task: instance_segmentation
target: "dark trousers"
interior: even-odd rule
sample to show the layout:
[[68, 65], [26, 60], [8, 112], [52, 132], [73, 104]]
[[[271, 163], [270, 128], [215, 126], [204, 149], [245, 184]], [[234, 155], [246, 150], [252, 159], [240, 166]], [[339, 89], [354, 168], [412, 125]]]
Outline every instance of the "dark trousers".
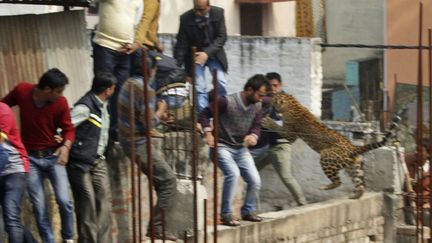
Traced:
[[99, 45], [94, 43], [93, 48], [94, 68], [93, 66], [94, 74], [95, 75], [100, 72], [107, 72], [113, 74], [117, 79], [117, 83], [113, 94], [110, 99], [110, 134], [113, 139], [117, 140], [116, 128], [117, 120], [117, 101], [119, 92], [122, 85], [130, 76], [131, 62], [131, 55], [121, 53], [115, 50], [110, 49]]
[[[157, 202], [153, 212], [155, 212], [153, 220], [155, 228], [156, 233], [160, 233], [162, 230], [162, 217], [161, 210], [164, 210], [166, 212], [170, 210], [173, 205], [175, 199], [176, 187], [176, 177], [172, 169], [168, 163], [163, 160], [162, 152], [157, 150], [153, 145], [152, 148], [153, 176], [153, 183], [157, 196]], [[136, 146], [136, 161], [141, 163], [142, 172], [148, 176], [147, 163], [147, 155], [146, 144], [144, 143]], [[125, 152], [130, 159], [130, 147], [126, 144], [122, 144]]]
[[78, 168], [72, 168], [68, 165], [68, 174], [74, 198], [77, 221], [78, 237], [78, 242], [83, 243], [90, 243], [111, 242], [111, 223], [112, 201], [112, 197], [108, 172], [107, 166], [105, 160], [96, 160], [96, 164], [90, 171], [86, 172]]
[[21, 222], [20, 216], [22, 199], [27, 185], [26, 173], [14, 173], [0, 177], [0, 200], [2, 208], [4, 225], [9, 238], [9, 242], [19, 243], [24, 242], [24, 238], [25, 230]]

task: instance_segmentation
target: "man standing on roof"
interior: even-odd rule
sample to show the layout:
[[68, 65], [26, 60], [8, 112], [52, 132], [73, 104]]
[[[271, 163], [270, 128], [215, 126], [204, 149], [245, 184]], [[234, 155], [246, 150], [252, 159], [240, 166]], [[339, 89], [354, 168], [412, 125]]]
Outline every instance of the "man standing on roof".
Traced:
[[[208, 96], [206, 86], [205, 67], [208, 67], [212, 75], [214, 68], [218, 70], [217, 74], [219, 87], [219, 95], [224, 97], [227, 93], [226, 87], [227, 83], [225, 75], [228, 69], [228, 64], [226, 55], [223, 47], [226, 41], [227, 37], [224, 14], [224, 9], [210, 5], [210, 0], [194, 0], [194, 8], [181, 15], [180, 20], [180, 25], [177, 37], [177, 42], [174, 49], [174, 56], [179, 64], [184, 66], [188, 75], [195, 76], [197, 94], [198, 110], [200, 113], [208, 104]], [[197, 47], [197, 51], [192, 58], [192, 47]], [[195, 73], [192, 73], [192, 65], [195, 65]]]

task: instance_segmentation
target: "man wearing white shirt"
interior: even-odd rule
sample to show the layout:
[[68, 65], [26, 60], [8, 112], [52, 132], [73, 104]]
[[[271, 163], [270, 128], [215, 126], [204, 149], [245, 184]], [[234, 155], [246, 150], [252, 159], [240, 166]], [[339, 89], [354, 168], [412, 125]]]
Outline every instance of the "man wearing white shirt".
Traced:
[[114, 75], [117, 80], [116, 90], [110, 100], [111, 124], [110, 134], [114, 140], [117, 140], [116, 133], [116, 127], [117, 113], [116, 106], [118, 93], [124, 81], [129, 78], [132, 53], [127, 53], [122, 50], [129, 47], [134, 41], [136, 29], [140, 22], [144, 7], [144, 0], [101, 0], [99, 7], [99, 22], [93, 40], [94, 73], [95, 77], [99, 72], [108, 72]]

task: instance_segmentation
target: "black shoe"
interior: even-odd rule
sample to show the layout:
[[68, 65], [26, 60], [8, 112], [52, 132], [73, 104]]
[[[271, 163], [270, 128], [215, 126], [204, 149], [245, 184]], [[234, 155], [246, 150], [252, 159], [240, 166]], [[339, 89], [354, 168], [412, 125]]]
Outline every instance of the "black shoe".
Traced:
[[[177, 237], [173, 234], [169, 232], [167, 232], [166, 231], [165, 236], [164, 238], [162, 232], [154, 232], [154, 239], [167, 240], [172, 241], [176, 241], [177, 239]], [[150, 231], [148, 231], [146, 235], [146, 236], [151, 238]]]
[[250, 214], [243, 215], [242, 218], [244, 220], [254, 222], [260, 222], [264, 219], [263, 218], [259, 216], [254, 213], [250, 213]]
[[240, 226], [240, 222], [231, 215], [225, 215], [227, 216], [222, 216], [221, 219], [222, 224], [228, 226], [237, 227], [235, 226]]

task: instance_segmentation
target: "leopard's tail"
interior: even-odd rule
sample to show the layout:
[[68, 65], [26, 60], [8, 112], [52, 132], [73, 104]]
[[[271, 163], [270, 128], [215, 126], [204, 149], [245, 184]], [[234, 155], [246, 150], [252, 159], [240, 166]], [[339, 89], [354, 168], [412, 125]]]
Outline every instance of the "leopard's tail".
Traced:
[[353, 157], [378, 148], [383, 146], [387, 144], [387, 142], [396, 136], [397, 129], [401, 120], [400, 116], [395, 116], [392, 120], [391, 124], [388, 131], [385, 135], [382, 141], [374, 143], [366, 144], [367, 145], [357, 147], [355, 151], [354, 151], [352, 155]]

